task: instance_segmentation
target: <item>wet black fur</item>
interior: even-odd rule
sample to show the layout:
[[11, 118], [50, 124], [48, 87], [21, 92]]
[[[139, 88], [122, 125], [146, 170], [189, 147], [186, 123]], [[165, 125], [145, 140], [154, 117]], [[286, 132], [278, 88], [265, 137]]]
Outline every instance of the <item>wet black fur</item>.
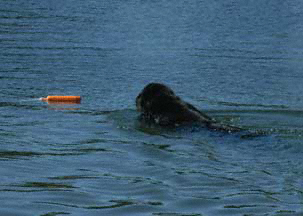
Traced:
[[147, 121], [151, 121], [162, 126], [177, 126], [183, 124], [196, 123], [200, 123], [204, 125], [209, 128], [216, 130], [221, 130], [231, 132], [240, 131], [240, 128], [231, 126], [225, 125], [220, 124], [210, 117], [204, 113], [200, 111], [192, 105], [184, 101], [180, 97], [176, 96], [172, 89], [167, 86], [163, 84], [157, 83], [150, 83], [143, 89], [141, 93], [137, 96], [136, 101], [137, 110], [141, 113], [141, 118]]

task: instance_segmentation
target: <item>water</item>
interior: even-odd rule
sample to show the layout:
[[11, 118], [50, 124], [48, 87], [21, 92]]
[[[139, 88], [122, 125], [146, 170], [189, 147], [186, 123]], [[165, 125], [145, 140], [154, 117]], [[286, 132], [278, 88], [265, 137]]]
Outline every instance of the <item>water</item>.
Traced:
[[[205, 1], [201, 0], [187, 1], [55, 1], [13, 1], [1, 0], [0, 5], [0, 58], [0, 215], [155, 215], [159, 216], [204, 215], [303, 215], [303, 166], [302, 161], [303, 145], [303, 99], [303, 46], [302, 1], [267, 1]], [[138, 124], [134, 102], [135, 98], [145, 85], [152, 81], [161, 82], [170, 86], [180, 96], [219, 120], [252, 130], [265, 130], [269, 135], [245, 139], [236, 134], [229, 135], [207, 130], [149, 128]], [[51, 105], [41, 102], [36, 98], [57, 95], [81, 95], [83, 99], [80, 105]]]

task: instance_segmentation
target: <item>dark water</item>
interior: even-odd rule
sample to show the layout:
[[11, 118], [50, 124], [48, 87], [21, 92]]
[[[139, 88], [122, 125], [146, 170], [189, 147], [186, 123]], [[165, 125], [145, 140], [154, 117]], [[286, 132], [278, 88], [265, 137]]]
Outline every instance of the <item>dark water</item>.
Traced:
[[[303, 2], [298, 0], [210, 1], [197, 0], [189, 1], [71, 1], [41, 1], [1, 0], [0, 6], [0, 215], [149, 215], [163, 216], [198, 215], [303, 215], [303, 166], [302, 162], [303, 146], [303, 12]], [[144, 86], [151, 81], [167, 83], [180, 96], [219, 120], [249, 129], [270, 132], [266, 135], [245, 140], [236, 134], [229, 135], [203, 129], [198, 131], [189, 129], [169, 130], [143, 127], [137, 123], [134, 98]], [[56, 95], [81, 95], [83, 99], [80, 105], [50, 105], [35, 99], [45, 96]]]

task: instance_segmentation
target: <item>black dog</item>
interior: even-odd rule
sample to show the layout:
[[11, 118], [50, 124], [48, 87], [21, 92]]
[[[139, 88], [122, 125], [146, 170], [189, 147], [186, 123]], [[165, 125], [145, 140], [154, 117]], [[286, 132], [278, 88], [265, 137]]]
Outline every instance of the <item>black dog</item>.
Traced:
[[184, 101], [177, 96], [175, 94], [170, 88], [163, 84], [157, 83], [149, 83], [136, 98], [136, 106], [138, 111], [141, 112], [141, 118], [147, 121], [155, 123], [161, 126], [177, 126], [185, 124], [198, 123], [206, 126], [211, 129], [224, 131], [229, 132], [237, 132], [243, 129], [236, 127], [227, 125], [223, 125], [219, 123], [204, 113], [200, 111], [192, 105]]

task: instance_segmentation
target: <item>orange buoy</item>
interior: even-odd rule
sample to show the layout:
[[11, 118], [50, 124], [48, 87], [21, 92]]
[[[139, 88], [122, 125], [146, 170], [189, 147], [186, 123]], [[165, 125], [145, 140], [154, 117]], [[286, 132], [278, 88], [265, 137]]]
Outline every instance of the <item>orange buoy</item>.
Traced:
[[44, 102], [53, 103], [80, 103], [81, 99], [81, 96], [49, 96], [45, 98], [42, 98], [40, 99]]

